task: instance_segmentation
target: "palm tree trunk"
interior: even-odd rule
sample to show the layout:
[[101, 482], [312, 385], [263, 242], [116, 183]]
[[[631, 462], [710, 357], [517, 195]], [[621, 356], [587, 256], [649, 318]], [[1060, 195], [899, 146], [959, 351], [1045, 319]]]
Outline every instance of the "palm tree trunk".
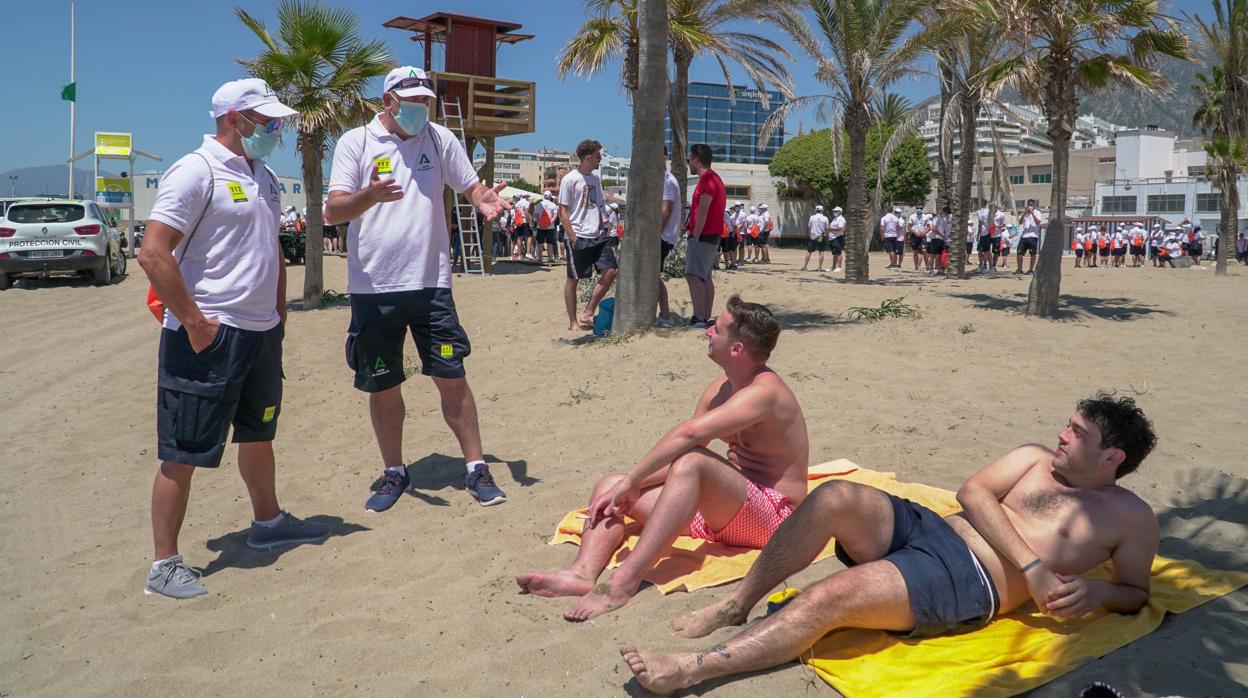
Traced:
[[[961, 102], [961, 113], [959, 117], [960, 133], [960, 145], [953, 230], [951, 234], [950, 257], [950, 266], [954, 275], [958, 278], [965, 277], [967, 259], [965, 249], [966, 226], [972, 212], [971, 201], [971, 187], [978, 159], [976, 137], [976, 125], [980, 104], [978, 97], [970, 90], [965, 90]], [[959, 244], [951, 244], [956, 240]]]
[[1043, 237], [1035, 271], [1030, 287], [1027, 309], [1028, 316], [1053, 317], [1057, 309], [1060, 292], [1062, 256], [1065, 239], [1065, 211], [1067, 191], [1070, 143], [1078, 104], [1072, 59], [1069, 55], [1053, 54], [1049, 59], [1049, 70], [1044, 90], [1044, 110], [1049, 122], [1048, 134], [1053, 145], [1053, 166], [1050, 207], [1051, 215]]
[[850, 147], [850, 169], [848, 186], [847, 211], [849, 222], [846, 233], [845, 258], [846, 281], [862, 284], [869, 282], [869, 261], [868, 248], [871, 237], [870, 225], [872, 214], [868, 209], [868, 198], [866, 186], [866, 145], [869, 127], [868, 105], [864, 102], [850, 102], [844, 113], [844, 124]]
[[1221, 184], [1222, 188], [1222, 205], [1220, 214], [1221, 230], [1218, 236], [1218, 247], [1216, 258], [1215, 275], [1227, 275], [1228, 258], [1236, 244], [1238, 231], [1237, 227], [1239, 203], [1237, 168], [1230, 167], [1225, 170], [1226, 174]]
[[613, 328], [616, 333], [652, 327], [659, 298], [661, 214], [663, 177], [655, 174], [663, 171], [662, 142], [663, 111], [667, 101], [667, 9], [665, 0], [640, 0], [638, 20], [639, 34], [638, 91], [633, 101], [632, 162], [628, 181], [629, 233], [623, 238]]
[[306, 207], [305, 258], [303, 301], [303, 310], [320, 308], [324, 289], [323, 272], [323, 254], [322, 201], [323, 179], [322, 163], [324, 159], [325, 139], [322, 133], [300, 134], [298, 139], [301, 153]]
[[940, 82], [940, 102], [939, 115], [940, 121], [938, 133], [937, 186], [937, 195], [936, 208], [938, 212], [945, 206], [950, 204], [952, 185], [952, 133], [945, 126], [946, 114], [950, 108], [953, 80], [953, 68], [947, 49], [943, 49], [938, 59], [940, 66], [939, 74]]
[[[673, 55], [675, 66], [675, 81], [674, 88], [670, 96], [670, 112], [672, 131], [671, 172], [678, 182], [680, 190], [680, 206], [688, 201], [688, 165], [686, 159], [689, 150], [688, 135], [688, 89], [689, 69], [693, 56], [686, 49], [674, 48]], [[682, 210], [676, 210], [672, 215], [682, 215]]]

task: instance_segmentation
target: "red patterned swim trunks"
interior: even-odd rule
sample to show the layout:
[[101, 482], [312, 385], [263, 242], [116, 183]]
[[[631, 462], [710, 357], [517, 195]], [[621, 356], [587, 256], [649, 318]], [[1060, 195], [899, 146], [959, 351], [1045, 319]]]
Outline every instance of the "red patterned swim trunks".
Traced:
[[786, 496], [772, 489], [750, 482], [747, 489], [747, 498], [738, 512], [721, 531], [712, 531], [700, 512], [696, 513], [690, 524], [691, 537], [725, 544], [730, 546], [760, 549], [764, 547], [776, 530], [793, 512]]

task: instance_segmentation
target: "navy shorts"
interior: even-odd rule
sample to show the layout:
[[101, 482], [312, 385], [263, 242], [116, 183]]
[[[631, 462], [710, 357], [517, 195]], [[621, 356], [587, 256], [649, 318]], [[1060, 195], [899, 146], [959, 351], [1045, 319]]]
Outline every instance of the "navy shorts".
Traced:
[[275, 437], [282, 398], [282, 342], [285, 330], [280, 324], [266, 331], [249, 331], [221, 324], [213, 342], [200, 353], [193, 352], [185, 328], [162, 330], [159, 347], [157, 407], [158, 459], [200, 467], [217, 467], [223, 454], [229, 429], [233, 425], [235, 443], [272, 441]]
[[925, 250], [927, 254], [938, 255], [946, 251], [945, 241], [941, 238], [935, 238], [927, 241]]
[[539, 228], [537, 231], [537, 244], [549, 244], [553, 245], [556, 244], [556, 233], [554, 228], [544, 229]]
[[610, 239], [601, 239], [596, 241], [584, 238], [578, 238], [567, 256], [567, 279], [581, 279], [592, 278], [592, 269], [596, 268], [601, 273], [618, 267], [616, 256], [616, 245], [612, 243]]
[[1038, 250], [1038, 237], [1027, 237], [1025, 238], [1020, 238], [1017, 253], [1021, 255], [1027, 253], [1028, 253], [1034, 256]]
[[660, 269], [661, 269], [671, 251], [674, 249], [675, 245], [664, 240], [660, 240], [661, 250]]
[[980, 252], [991, 252], [999, 247], [999, 240], [986, 235], [979, 237], [977, 250]]
[[842, 254], [844, 246], [844, 235], [837, 235], [828, 239], [828, 244], [829, 250], [833, 256]]
[[421, 362], [423, 375], [452, 379], [466, 376], [463, 361], [471, 352], [469, 340], [459, 321], [450, 288], [427, 288], [416, 290], [369, 294], [350, 293], [352, 315], [345, 346], [346, 363], [355, 373], [355, 388], [369, 393], [380, 392], [397, 386], [405, 380], [403, 352], [406, 335], [410, 331]]
[[1084, 249], [1081, 247], [1077, 247], [1074, 249], [1074, 253], [1077, 258], [1080, 258], [1084, 256]]
[[827, 241], [821, 237], [817, 239], [808, 239], [807, 244], [807, 252], [812, 253], [816, 251], [827, 251]]
[[[988, 623], [999, 609], [1000, 601], [997, 590], [990, 576], [958, 533], [941, 517], [926, 507], [886, 493], [892, 504], [894, 524], [892, 540], [884, 559], [893, 564], [903, 577], [916, 623], [909, 637], [928, 637], [954, 631], [972, 630]], [[836, 556], [847, 566], [856, 565], [838, 541], [835, 547]]]
[[737, 248], [738, 244], [735, 234], [731, 234], [727, 236], [720, 238], [720, 250], [723, 252], [732, 252]]
[[891, 253], [900, 253], [904, 252], [904, 240], [900, 238], [889, 238], [885, 237], [883, 241], [884, 250]]
[[1189, 244], [1187, 251], [1188, 254], [1193, 257], [1200, 257], [1203, 253], [1203, 246], [1199, 244], [1194, 244], [1196, 245]]
[[1136, 245], [1132, 244], [1130, 247], [1130, 254], [1133, 256], [1144, 256], [1144, 246], [1140, 245]]
[[924, 252], [926, 244], [926, 239], [925, 235], [911, 233], [909, 239], [911, 250], [917, 252]]

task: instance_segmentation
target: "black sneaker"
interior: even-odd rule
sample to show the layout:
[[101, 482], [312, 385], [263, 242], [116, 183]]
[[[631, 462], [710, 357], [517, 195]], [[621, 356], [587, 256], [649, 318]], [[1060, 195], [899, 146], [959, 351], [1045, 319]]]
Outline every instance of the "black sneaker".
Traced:
[[410, 479], [405, 468], [401, 473], [387, 470], [371, 487], [374, 493], [367, 499], [365, 507], [366, 511], [377, 512], [384, 512], [393, 506], [410, 485]]
[[505, 502], [507, 497], [496, 484], [486, 464], [479, 464], [473, 472], [467, 475], [466, 482], [466, 488], [484, 507]]

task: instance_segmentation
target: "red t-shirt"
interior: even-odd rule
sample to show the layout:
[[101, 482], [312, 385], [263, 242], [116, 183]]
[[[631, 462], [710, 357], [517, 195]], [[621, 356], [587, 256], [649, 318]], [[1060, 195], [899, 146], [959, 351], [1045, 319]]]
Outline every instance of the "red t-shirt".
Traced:
[[702, 233], [698, 239], [707, 242], [717, 242], [722, 237], [726, 237], [728, 233], [727, 228], [724, 224], [724, 216], [726, 204], [726, 191], [721, 178], [716, 172], [709, 168], [700, 175], [699, 181], [694, 190], [687, 228], [689, 236], [693, 236], [698, 214], [700, 200], [702, 195], [711, 195], [711, 206], [707, 213]]

